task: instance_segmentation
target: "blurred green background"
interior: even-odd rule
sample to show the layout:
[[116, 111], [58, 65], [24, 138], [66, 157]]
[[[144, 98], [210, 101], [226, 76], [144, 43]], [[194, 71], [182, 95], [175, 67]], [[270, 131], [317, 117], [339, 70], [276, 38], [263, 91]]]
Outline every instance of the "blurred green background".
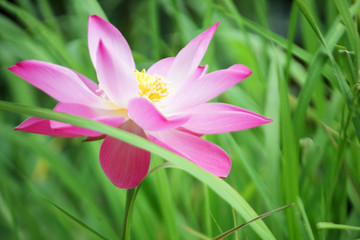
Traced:
[[[52, 109], [57, 102], [6, 69], [17, 62], [27, 59], [43, 60], [69, 67], [96, 81], [96, 76], [87, 51], [87, 23], [89, 15], [96, 14], [106, 18], [122, 32], [131, 47], [138, 70], [145, 69], [161, 58], [175, 55], [189, 41], [217, 21], [221, 23], [202, 62], [209, 65], [210, 72], [238, 63], [249, 66], [254, 72], [249, 78], [225, 92], [215, 100], [240, 106], [273, 119], [274, 123], [245, 131], [205, 137], [226, 150], [232, 160], [233, 167], [226, 181], [260, 214], [293, 202], [297, 205], [263, 219], [276, 239], [360, 239], [360, 198], [359, 37], [358, 33], [360, 1], [338, 0], [315, 1], [309, 0], [298, 1], [164, 0], [124, 1], [106, 0], [102, 1], [0, 0], [0, 100]], [[122, 226], [126, 191], [113, 186], [102, 171], [98, 160], [99, 142], [82, 142], [83, 139], [64, 139], [13, 131], [12, 129], [28, 116], [0, 111], [0, 239], [100, 239], [97, 235], [80, 225], [80, 221], [109, 240], [119, 238]], [[132, 239], [200, 239], [197, 233], [212, 237], [245, 222], [233, 208], [200, 181], [179, 169], [162, 169], [146, 177], [135, 203], [132, 231]], [[225, 239], [264, 239], [247, 225]], [[162, 162], [161, 158], [153, 157], [152, 167]]]

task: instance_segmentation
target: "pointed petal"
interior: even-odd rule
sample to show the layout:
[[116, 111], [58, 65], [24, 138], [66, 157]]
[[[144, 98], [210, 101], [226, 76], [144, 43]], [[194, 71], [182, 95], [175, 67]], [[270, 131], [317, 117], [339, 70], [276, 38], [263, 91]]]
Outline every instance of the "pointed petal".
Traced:
[[[141, 149], [119, 140], [108, 136], [105, 139], [100, 148], [100, 163], [102, 168], [106, 175], [114, 185], [120, 188], [130, 189], [137, 187], [147, 174], [150, 162], [150, 152]], [[137, 136], [145, 137], [144, 131], [131, 121], [128, 121], [122, 124], [120, 128], [127, 131], [139, 135]]]
[[91, 59], [95, 68], [97, 68], [97, 50], [101, 39], [106, 46], [111, 50], [110, 54], [113, 59], [117, 59], [116, 62], [120, 63], [131, 69], [135, 69], [135, 65], [131, 50], [127, 42], [119, 30], [110, 23], [98, 16], [93, 15], [89, 17], [88, 30], [88, 45]]
[[[117, 127], [124, 122], [126, 118], [116, 111], [105, 110], [92, 108], [88, 106], [79, 104], [74, 104], [58, 103], [54, 109], [56, 111], [75, 115], [87, 118], [115, 127]], [[84, 136], [97, 137], [103, 135], [103, 133], [88, 129], [76, 126], [61, 122], [51, 120], [50, 123], [52, 129], [56, 130], [60, 130], [64, 132], [75, 133]]]
[[99, 86], [93, 81], [89, 79], [85, 76], [79, 73], [75, 72], [77, 76], [78, 76], [91, 92], [93, 92], [95, 95], [100, 96], [102, 95], [101, 91], [99, 91]]
[[138, 96], [138, 84], [134, 73], [132, 68], [127, 65], [120, 62], [116, 59], [114, 59], [108, 48], [104, 44], [100, 39], [97, 55], [97, 74], [99, 82], [101, 87], [105, 92], [107, 96], [113, 102], [118, 106], [122, 108], [127, 108], [128, 101], [132, 98]]
[[193, 108], [186, 113], [191, 114], [190, 118], [182, 127], [194, 132], [204, 134], [215, 134], [229, 132], [238, 131], [258, 126], [264, 124], [272, 122], [272, 120], [250, 111], [242, 108], [227, 104], [221, 103], [205, 103]]
[[[161, 60], [152, 65], [148, 70], [147, 73], [151, 75], [155, 75], [156, 74], [162, 76], [166, 78], [166, 77], [171, 66], [175, 59], [174, 57], [169, 57]], [[191, 77], [190, 77], [188, 82], [190, 82], [197, 79], [205, 74], [208, 68], [208, 65], [204, 65], [206, 66], [198, 66], [197, 68]]]
[[187, 115], [181, 115], [183, 116], [165, 118], [156, 108], [151, 102], [144, 98], [141, 97], [132, 99], [129, 103], [128, 111], [129, 113], [129, 117], [141, 127], [146, 130], [157, 131], [166, 130], [176, 128], [180, 126], [188, 120], [189, 116]]
[[232, 66], [227, 69], [223, 70], [219, 70], [205, 75], [201, 77], [194, 81], [190, 82], [174, 95], [169, 101], [168, 106], [166, 110], [169, 114], [171, 112], [173, 113], [182, 110], [187, 109], [206, 102], [217, 96], [229, 88], [233, 86], [239, 82], [243, 80], [251, 74], [251, 70], [247, 67], [243, 65], [238, 64]]
[[179, 89], [189, 78], [195, 71], [200, 64], [201, 61], [216, 30], [218, 25], [218, 22], [211, 27], [207, 30], [199, 35], [187, 44], [177, 55], [167, 75], [168, 81], [173, 85], [175, 89]]
[[171, 66], [174, 61], [175, 57], [170, 57], [162, 59], [155, 63], [148, 69], [147, 73], [151, 75], [157, 74], [162, 76], [165, 77], [166, 77]]
[[189, 86], [192, 82], [205, 75], [208, 69], [208, 65], [203, 65], [205, 66], [198, 66], [197, 68], [186, 84], [189, 84]]
[[219, 177], [223, 178], [227, 177], [231, 168], [231, 162], [229, 157], [223, 149], [216, 145], [203, 139], [193, 135], [184, 132], [173, 130], [157, 132], [148, 132], [148, 136], [149, 140], [155, 143], [188, 159], [202, 168], [207, 171]]
[[24, 131], [39, 134], [52, 136], [59, 137], [76, 137], [83, 136], [73, 133], [71, 133], [60, 131], [55, 130], [51, 128], [50, 124], [50, 120], [36, 117], [30, 117], [23, 122], [18, 126], [14, 129], [17, 130]]
[[31, 84], [43, 91], [60, 102], [71, 103], [77, 103], [90, 105], [102, 108], [105, 106], [102, 100], [92, 92], [78, 75], [79, 74], [67, 68], [57, 65], [45, 62], [34, 60], [27, 60], [14, 65], [8, 69], [21, 77]]

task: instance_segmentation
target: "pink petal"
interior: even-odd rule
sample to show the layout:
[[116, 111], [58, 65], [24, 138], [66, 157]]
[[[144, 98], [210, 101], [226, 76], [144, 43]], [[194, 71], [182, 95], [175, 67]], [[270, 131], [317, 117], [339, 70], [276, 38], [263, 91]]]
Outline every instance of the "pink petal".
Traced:
[[126, 108], [129, 100], [134, 97], [138, 96], [138, 84], [134, 73], [134, 69], [129, 67], [128, 65], [118, 61], [118, 59], [114, 58], [110, 51], [115, 51], [112, 49], [108, 49], [100, 39], [97, 55], [97, 61], [96, 66], [98, 79], [101, 87], [109, 98], [114, 103], [121, 108]]
[[155, 63], [148, 69], [147, 73], [151, 75], [157, 74], [162, 76], [165, 77], [166, 77], [171, 66], [175, 59], [175, 57], [170, 57], [162, 59], [161, 60]]
[[[150, 153], [146, 151], [114, 138], [108, 136], [105, 139], [100, 148], [100, 163], [102, 168], [106, 175], [114, 185], [120, 188], [130, 189], [137, 187], [147, 174], [150, 162]], [[145, 138], [145, 135], [144, 131], [131, 121], [127, 121], [119, 127], [122, 129]]]
[[190, 80], [186, 83], [190, 84], [197, 79], [205, 75], [208, 69], [208, 65], [203, 65], [205, 66], [198, 66], [194, 73], [193, 74], [189, 79]]
[[222, 103], [205, 103], [191, 109], [186, 113], [192, 114], [190, 118], [182, 127], [194, 132], [204, 134], [213, 134], [229, 132], [242, 130], [254, 127], [271, 122], [273, 121], [264, 117], [258, 114], [252, 112], [248, 110], [231, 105]]
[[200, 64], [201, 61], [216, 30], [218, 25], [218, 22], [211, 27], [207, 30], [199, 35], [187, 44], [177, 55], [167, 75], [167, 79], [172, 85], [175, 89], [179, 89], [190, 77], [195, 71]]
[[100, 17], [95, 15], [89, 16], [88, 31], [88, 45], [91, 59], [96, 69], [97, 67], [97, 50], [101, 39], [106, 46], [111, 50], [110, 54], [112, 59], [117, 59], [116, 62], [122, 64], [131, 69], [135, 69], [135, 65], [130, 48], [127, 42], [123, 36], [118, 29], [108, 22]]
[[227, 177], [231, 168], [231, 162], [229, 157], [223, 149], [216, 145], [203, 139], [193, 135], [183, 132], [175, 130], [168, 130], [170, 131], [154, 132], [148, 132], [148, 138], [153, 142], [188, 159], [202, 168], [207, 171], [219, 177], [223, 178]]
[[[148, 70], [147, 73], [151, 75], [155, 75], [156, 74], [165, 77], [165, 80], [171, 66], [175, 59], [174, 57], [169, 57], [161, 60], [152, 65]], [[206, 65], [204, 66], [198, 66], [197, 68], [191, 77], [190, 77], [188, 82], [190, 82], [204, 75], [206, 72], [208, 68], [208, 66]]]
[[[74, 104], [58, 103], [54, 109], [56, 111], [66, 113], [83, 117], [87, 118], [115, 127], [117, 127], [126, 120], [126, 117], [122, 115], [116, 111], [105, 110], [92, 108], [85, 105], [78, 104]], [[75, 133], [84, 136], [97, 137], [103, 135], [103, 133], [81, 127], [75, 126], [69, 124], [50, 120], [51, 127], [55, 130], [60, 130], [64, 132]]]
[[92, 91], [95, 95], [100, 96], [102, 95], [101, 91], [99, 91], [99, 86], [93, 81], [89, 79], [85, 76], [79, 73], [75, 72], [79, 78], [80, 78], [90, 91]]
[[146, 130], [157, 131], [172, 129], [180, 126], [188, 120], [189, 116], [185, 115], [181, 116], [165, 118], [156, 108], [151, 102], [144, 98], [141, 97], [132, 99], [129, 103], [128, 109], [129, 117], [135, 122], [142, 128]]
[[46, 135], [58, 137], [76, 137], [83, 136], [74, 133], [70, 133], [61, 131], [53, 130], [50, 125], [50, 120], [36, 117], [30, 117], [23, 122], [18, 126], [14, 129], [17, 130], [24, 131], [33, 133]]
[[247, 67], [243, 65], [238, 64], [232, 66], [227, 69], [223, 70], [219, 70], [205, 75], [187, 84], [176, 93], [169, 101], [166, 110], [167, 113], [173, 113], [182, 110], [187, 109], [206, 102], [217, 96], [229, 88], [233, 86], [239, 82], [243, 80], [251, 74], [251, 70]]
[[101, 99], [92, 92], [87, 86], [89, 83], [85, 84], [82, 79], [79, 78], [79, 74], [67, 68], [57, 65], [45, 62], [34, 60], [27, 60], [14, 65], [8, 69], [23, 78], [31, 84], [40, 89], [52, 97], [61, 102], [70, 103], [77, 103], [90, 105], [102, 108], [106, 107]]

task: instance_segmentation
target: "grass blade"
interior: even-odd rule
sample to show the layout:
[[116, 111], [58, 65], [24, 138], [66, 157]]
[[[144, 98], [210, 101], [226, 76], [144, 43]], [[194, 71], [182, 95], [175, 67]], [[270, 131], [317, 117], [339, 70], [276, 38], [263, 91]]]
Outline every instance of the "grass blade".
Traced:
[[[84, 118], [37, 107], [32, 107], [4, 101], [0, 101], [0, 109], [45, 118], [75, 125], [101, 132], [153, 153], [175, 164], [199, 180], [206, 184], [223, 199], [236, 209], [236, 210], [245, 220], [249, 221], [254, 218], [259, 217], [256, 213], [243, 197], [228, 184], [210, 173], [202, 169], [193, 163], [184, 158], [153, 143], [143, 138], [125, 131], [97, 122]], [[262, 221], [257, 221], [251, 224], [251, 226], [261, 239], [275, 239], [272, 233]]]

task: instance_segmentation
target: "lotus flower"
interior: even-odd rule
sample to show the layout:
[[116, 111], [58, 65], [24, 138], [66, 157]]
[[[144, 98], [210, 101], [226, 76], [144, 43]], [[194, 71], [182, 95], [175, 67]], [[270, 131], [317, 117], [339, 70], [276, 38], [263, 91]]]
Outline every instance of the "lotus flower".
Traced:
[[[165, 58], [155, 63], [148, 70], [137, 71], [130, 48], [120, 32], [111, 24], [98, 16], [94, 15], [89, 17], [88, 32], [88, 45], [91, 59], [96, 71], [99, 85], [73, 70], [55, 64], [34, 60], [21, 61], [8, 69], [59, 101], [54, 110], [87, 118], [134, 133], [184, 157], [209, 172], [221, 178], [227, 177], [231, 167], [231, 161], [225, 151], [218, 146], [200, 137], [205, 134], [213, 134], [243, 130], [271, 122], [271, 120], [250, 111], [224, 103], [206, 103], [210, 100], [249, 76], [252, 72], [247, 66], [237, 64], [223, 70], [207, 73], [207, 65], [203, 66], [199, 65], [217, 28], [218, 22], [191, 41], [174, 57]], [[104, 139], [100, 149], [99, 159], [102, 169], [113, 184], [120, 188], [130, 189], [138, 186], [148, 173], [150, 161], [150, 153], [127, 143], [95, 131], [51, 120], [34, 117], [30, 117], [14, 129], [45, 135], [65, 137], [87, 136], [87, 140]]]

